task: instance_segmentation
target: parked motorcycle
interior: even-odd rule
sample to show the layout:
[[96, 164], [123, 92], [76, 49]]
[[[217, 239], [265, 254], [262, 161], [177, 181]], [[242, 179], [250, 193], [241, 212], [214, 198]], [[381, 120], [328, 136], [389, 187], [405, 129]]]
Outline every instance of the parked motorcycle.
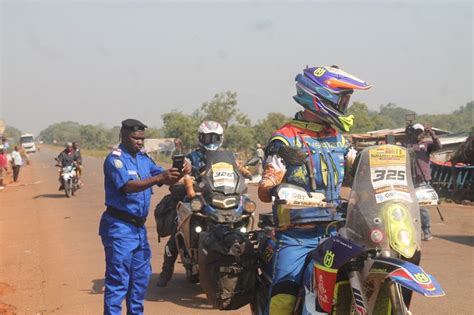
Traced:
[[253, 214], [257, 205], [246, 195], [247, 189], [243, 175], [239, 171], [232, 152], [224, 151], [207, 151], [206, 156], [206, 166], [197, 183], [192, 183], [190, 177], [185, 177], [186, 197], [184, 201], [178, 203], [177, 208], [178, 226], [176, 236], [176, 242], [180, 258], [185, 267], [187, 279], [193, 283], [199, 282], [199, 271], [198, 256], [201, 234], [214, 230], [221, 225], [229, 229], [244, 234], [253, 228], [254, 222]]
[[[418, 203], [411, 177], [406, 148], [392, 145], [383, 145], [366, 148], [361, 153], [348, 204], [345, 225], [339, 229], [338, 233], [324, 240], [308, 257], [294, 314], [403, 314], [410, 314], [409, 307], [412, 291], [430, 297], [444, 296], [444, 292], [434, 277], [415, 264], [419, 262], [421, 233]], [[259, 290], [251, 305], [253, 314], [264, 314], [269, 300], [269, 289], [272, 277], [272, 257], [277, 248], [268, 218], [263, 217], [259, 225], [264, 229], [252, 235], [254, 240], [259, 245], [260, 262]], [[297, 187], [286, 187], [284, 191], [278, 191], [274, 201], [294, 208], [298, 206], [306, 207], [314, 202], [314, 196]], [[330, 226], [339, 224], [335, 221], [327, 225], [329, 235]]]

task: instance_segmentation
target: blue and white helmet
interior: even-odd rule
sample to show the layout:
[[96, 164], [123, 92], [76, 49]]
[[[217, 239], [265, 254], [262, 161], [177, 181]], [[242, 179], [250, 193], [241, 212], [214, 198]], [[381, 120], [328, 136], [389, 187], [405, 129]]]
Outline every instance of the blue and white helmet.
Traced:
[[223, 128], [220, 123], [213, 121], [205, 121], [201, 123], [198, 129], [199, 139], [198, 137], [200, 146], [208, 150], [214, 151], [220, 148], [223, 142]]

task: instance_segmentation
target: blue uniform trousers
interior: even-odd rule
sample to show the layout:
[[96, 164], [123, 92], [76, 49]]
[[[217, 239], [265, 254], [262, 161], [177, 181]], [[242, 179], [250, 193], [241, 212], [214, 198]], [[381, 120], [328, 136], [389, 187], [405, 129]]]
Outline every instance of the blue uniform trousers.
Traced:
[[[127, 310], [127, 314], [143, 314], [144, 308], [143, 304], [151, 270], [150, 260], [151, 254], [145, 231], [145, 233], [138, 233], [137, 238], [101, 236], [105, 251], [106, 263], [105, 281], [104, 310], [104, 315], [117, 315], [121, 314], [121, 304], [124, 298], [126, 299]], [[139, 229], [145, 229], [144, 227]]]

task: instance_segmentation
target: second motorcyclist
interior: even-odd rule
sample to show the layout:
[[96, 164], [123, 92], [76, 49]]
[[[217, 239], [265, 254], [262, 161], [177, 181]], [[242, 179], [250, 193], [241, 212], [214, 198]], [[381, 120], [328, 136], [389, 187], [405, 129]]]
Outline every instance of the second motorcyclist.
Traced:
[[[319, 192], [324, 193], [328, 202], [338, 203], [340, 189], [344, 175], [345, 160], [353, 160], [355, 153], [338, 129], [345, 132], [349, 131], [353, 121], [353, 115], [345, 116], [353, 89], [369, 89], [371, 85], [341, 70], [336, 66], [307, 68], [295, 77], [297, 94], [293, 99], [305, 109], [295, 114], [295, 119], [274, 132], [268, 143], [265, 154], [265, 164], [263, 176], [258, 188], [259, 198], [264, 202], [271, 202], [274, 188], [284, 182], [304, 187], [308, 192]], [[274, 267], [269, 306], [269, 314], [292, 314], [297, 298], [307, 254], [315, 249], [324, 234], [327, 223], [335, 219], [331, 209], [321, 208], [285, 209], [273, 204], [273, 216], [277, 230], [278, 248], [274, 257]], [[286, 165], [279, 153], [281, 146], [289, 146], [298, 148], [306, 154], [306, 163], [302, 165]]]
[[[198, 179], [206, 164], [205, 157], [207, 150], [213, 151], [218, 150], [222, 145], [224, 136], [223, 133], [223, 128], [218, 122], [212, 121], [203, 121], [198, 129], [198, 134], [199, 148], [193, 151], [186, 156], [187, 160], [191, 163], [192, 169], [191, 175], [196, 179]], [[176, 226], [173, 227], [173, 232], [170, 236], [165, 248], [162, 270], [158, 278], [157, 285], [159, 287], [165, 287], [171, 279], [174, 271], [174, 266], [178, 253], [175, 240]]]
[[59, 164], [56, 165], [61, 167], [59, 171], [59, 179], [60, 185], [59, 190], [63, 190], [64, 188], [61, 178], [61, 172], [62, 168], [72, 165], [76, 163], [77, 157], [74, 150], [72, 142], [68, 142], [66, 145], [65, 149], [60, 153], [56, 159], [58, 163]]

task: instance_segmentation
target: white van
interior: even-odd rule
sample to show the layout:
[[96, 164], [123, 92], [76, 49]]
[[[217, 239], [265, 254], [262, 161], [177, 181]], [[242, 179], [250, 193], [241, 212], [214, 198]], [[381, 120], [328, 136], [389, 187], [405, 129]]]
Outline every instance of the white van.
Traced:
[[21, 145], [27, 153], [32, 153], [36, 152], [36, 148], [35, 139], [33, 134], [22, 134], [20, 138], [20, 143]]

